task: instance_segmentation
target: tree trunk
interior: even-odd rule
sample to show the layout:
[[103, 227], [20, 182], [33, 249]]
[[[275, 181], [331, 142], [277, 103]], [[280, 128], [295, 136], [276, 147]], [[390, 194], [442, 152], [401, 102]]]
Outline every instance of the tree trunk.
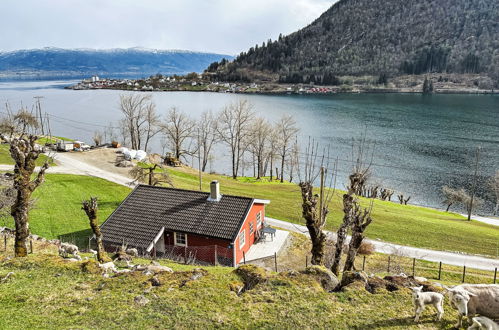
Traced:
[[284, 179], [284, 174], [283, 176], [285, 161], [285, 155], [283, 152], [281, 163], [281, 175], [280, 182], [283, 183]]
[[448, 212], [450, 208], [453, 203], [451, 203], [449, 204], [448, 205], [446, 209], [446, 212]]
[[109, 259], [105, 251], [103, 241], [103, 237], [102, 233], [98, 224], [97, 216], [98, 206], [97, 202], [97, 198], [92, 197], [87, 201], [83, 201], [82, 208], [88, 216], [91, 229], [96, 239], [97, 251], [97, 258], [100, 263], [104, 263], [110, 260]]
[[343, 194], [343, 213], [344, 211], [343, 221], [337, 231], [337, 240], [335, 246], [335, 252], [332, 265], [331, 270], [334, 274], [338, 276], [343, 248], [346, 239], [348, 228], [351, 224], [351, 215], [353, 203], [353, 197], [348, 194]]
[[27, 242], [29, 235], [28, 213], [29, 209], [29, 204], [31, 193], [28, 189], [22, 189], [18, 190], [15, 204], [12, 206], [12, 210], [11, 214], [14, 218], [16, 231], [15, 234], [15, 241], [14, 248], [16, 257], [26, 257], [28, 253], [28, 249]]
[[359, 249], [362, 243], [364, 237], [363, 237], [362, 233], [355, 231], [352, 232], [352, 237], [349, 244], [349, 247], [344, 267], [343, 272], [350, 271], [354, 269], [354, 264], [358, 249]]
[[322, 265], [323, 263], [326, 236], [322, 230], [321, 223], [317, 210], [317, 205], [318, 201], [316, 196], [313, 193], [313, 185], [309, 182], [302, 182], [300, 185], [302, 197], [302, 213], [303, 217], [306, 221], [306, 225], [309, 232], [312, 244], [312, 248], [311, 250], [312, 256], [311, 263], [315, 265]]

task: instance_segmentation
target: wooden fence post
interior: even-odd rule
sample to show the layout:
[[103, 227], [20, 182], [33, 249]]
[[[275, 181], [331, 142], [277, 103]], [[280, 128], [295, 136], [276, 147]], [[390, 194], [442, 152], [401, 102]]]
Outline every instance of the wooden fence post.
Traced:
[[366, 256], [364, 254], [363, 258], [362, 271], [366, 270], [365, 269]]
[[4, 250], [7, 251], [7, 235], [4, 235]]
[[246, 264], [245, 253], [246, 252], [242, 251], [243, 253], [243, 263]]
[[438, 276], [438, 280], [441, 280], [441, 276], [442, 262], [439, 262], [439, 269]]
[[388, 258], [387, 272], [390, 273], [390, 267], [391, 259], [391, 255], [389, 255]]
[[275, 263], [275, 271], [278, 272], [277, 261], [277, 255], [275, 251], [274, 255]]
[[187, 246], [184, 246], [184, 263], [186, 264], [188, 263], [187, 256]]
[[494, 284], [496, 284], [497, 272], [497, 268], [496, 266], [494, 273]]
[[30, 244], [30, 254], [33, 254], [33, 242], [30, 238], [30, 242], [29, 240]]
[[214, 263], [216, 267], [218, 264], [218, 260], [217, 249], [217, 245], [215, 245], [214, 252], [214, 259], [215, 257]]
[[463, 266], [463, 270], [462, 283], [466, 282], [465, 281], [466, 267], [467, 266]]
[[416, 258], [413, 258], [412, 273], [413, 278], [415, 275], [415, 270]]
[[306, 255], [306, 268], [308, 268], [308, 255]]

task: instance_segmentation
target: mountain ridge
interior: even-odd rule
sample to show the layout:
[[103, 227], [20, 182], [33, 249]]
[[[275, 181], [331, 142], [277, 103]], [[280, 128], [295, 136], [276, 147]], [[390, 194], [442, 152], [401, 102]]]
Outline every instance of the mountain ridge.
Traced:
[[275, 41], [269, 40], [242, 53], [231, 63], [214, 63], [206, 70], [220, 80], [235, 81], [271, 80], [287, 83], [313, 83], [329, 85], [338, 84], [336, 76], [360, 76], [365, 75], [388, 76], [399, 76], [405, 74], [448, 73], [482, 73], [493, 77], [499, 82], [499, 3], [495, 0], [422, 0], [407, 2], [395, 0], [341, 0], [333, 5], [309, 25], [287, 36], [281, 36]]
[[158, 73], [165, 74], [183, 74], [193, 72], [201, 72], [209, 63], [223, 59], [233, 59], [230, 55], [182, 50], [170, 50], [139, 48], [87, 49], [69, 49], [53, 47], [46, 47], [37, 49], [27, 49], [11, 51], [0, 51], [0, 76], [4, 78], [57, 77], [86, 77], [90, 75], [97, 75], [115, 77], [141, 77]]

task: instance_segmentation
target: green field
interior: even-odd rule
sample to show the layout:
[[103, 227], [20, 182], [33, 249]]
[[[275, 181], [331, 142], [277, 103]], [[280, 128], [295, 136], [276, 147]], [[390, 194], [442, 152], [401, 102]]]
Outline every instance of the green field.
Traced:
[[[373, 214], [374, 221], [366, 232], [369, 238], [411, 246], [492, 256], [496, 257], [499, 240], [499, 228], [475, 221], [468, 222], [460, 215], [414, 206], [405, 206], [395, 203], [375, 200]], [[88, 235], [88, 224], [84, 212], [80, 210], [82, 200], [94, 195], [100, 198], [100, 222], [104, 221], [126, 196], [131, 189], [98, 178], [82, 176], [55, 174], [48, 174], [45, 183], [33, 194], [37, 200], [35, 208], [31, 212], [30, 228], [36, 234], [51, 238], [61, 235], [69, 235], [68, 241], [75, 240], [79, 243], [78, 239]], [[301, 199], [297, 185], [289, 183], [268, 182], [262, 183], [246, 178], [235, 180], [221, 176], [204, 174], [203, 191], [209, 191], [209, 182], [213, 179], [219, 180], [222, 194], [238, 195], [271, 200], [267, 208], [267, 216], [302, 224], [301, 216]], [[176, 186], [180, 188], [197, 190], [199, 186], [196, 174], [191, 171], [183, 169], [170, 169], [169, 172]], [[335, 231], [342, 218], [340, 201], [341, 195], [338, 191], [330, 206], [330, 212], [326, 228]], [[12, 220], [5, 223], [12, 226]]]
[[[0, 144], [0, 164], [10, 165], [14, 165], [14, 161], [11, 157], [9, 150], [9, 145], [7, 144]], [[45, 154], [41, 154], [37, 160], [36, 162], [37, 166], [42, 166], [48, 158]], [[55, 166], [56, 165], [54, 162], [50, 160], [50, 164], [51, 166]]]
[[[98, 196], [99, 206], [99, 218], [102, 223], [127, 195], [131, 189], [99, 178], [84, 176], [57, 174], [47, 174], [45, 183], [40, 186], [34, 193], [33, 196], [36, 200], [34, 209], [30, 213], [30, 227], [32, 232], [38, 235], [48, 238], [56, 238], [60, 235], [67, 235], [71, 241], [73, 235], [75, 239], [86, 237], [90, 235], [89, 223], [84, 211], [81, 210], [81, 202], [91, 196]], [[13, 228], [13, 220], [8, 220], [6, 225]]]

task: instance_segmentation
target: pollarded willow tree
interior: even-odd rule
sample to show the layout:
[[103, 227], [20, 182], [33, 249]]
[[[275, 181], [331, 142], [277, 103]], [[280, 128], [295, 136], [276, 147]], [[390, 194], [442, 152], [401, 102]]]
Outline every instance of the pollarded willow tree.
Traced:
[[[324, 164], [325, 159], [329, 159], [325, 154], [318, 156], [318, 144], [310, 140], [305, 152], [306, 158], [302, 167], [298, 167], [299, 185], [302, 198], [302, 215], [305, 221], [310, 237], [312, 245], [311, 252], [312, 254], [311, 263], [315, 265], [320, 265], [324, 264], [325, 245], [327, 237], [323, 229], [325, 225], [329, 211], [329, 204], [333, 197], [335, 192], [334, 188], [325, 189], [325, 180], [327, 173]], [[319, 195], [314, 190], [314, 184], [319, 177], [321, 182]], [[332, 173], [330, 177], [330, 183], [337, 173]]]
[[26, 135], [23, 133], [12, 138], [2, 135], [1, 138], [10, 144], [10, 154], [15, 163], [13, 187], [16, 192], [15, 200], [11, 208], [11, 214], [14, 219], [15, 225], [15, 236], [14, 251], [16, 257], [25, 257], [28, 253], [28, 249], [27, 244], [30, 233], [29, 228], [29, 213], [32, 193], [43, 183], [45, 177], [45, 173], [49, 166], [48, 160], [43, 164], [38, 172], [32, 180], [36, 166], [36, 162], [42, 152], [41, 148], [36, 143], [37, 135]]
[[98, 203], [96, 197], [91, 197], [90, 199], [82, 202], [82, 210], [84, 210], [86, 214], [89, 219], [90, 226], [94, 235], [96, 240], [97, 250], [97, 258], [100, 263], [104, 263], [110, 261], [110, 258], [106, 255], [103, 243], [103, 236], [98, 223], [97, 213], [98, 211]]
[[364, 135], [356, 145], [355, 140], [352, 146], [352, 158], [353, 166], [351, 175], [349, 177], [349, 184], [346, 192], [343, 196], [343, 220], [337, 231], [337, 239], [335, 245], [335, 250], [331, 270], [335, 275], [339, 275], [341, 259], [343, 251], [347, 238], [348, 230], [351, 229], [352, 233], [352, 237], [349, 243], [347, 257], [343, 271], [349, 271], [353, 269], [355, 258], [364, 238], [364, 232], [372, 221], [371, 215], [372, 207], [372, 200], [369, 208], [361, 208], [358, 197], [367, 183], [370, 173], [370, 169], [374, 153], [374, 147], [370, 149]]

